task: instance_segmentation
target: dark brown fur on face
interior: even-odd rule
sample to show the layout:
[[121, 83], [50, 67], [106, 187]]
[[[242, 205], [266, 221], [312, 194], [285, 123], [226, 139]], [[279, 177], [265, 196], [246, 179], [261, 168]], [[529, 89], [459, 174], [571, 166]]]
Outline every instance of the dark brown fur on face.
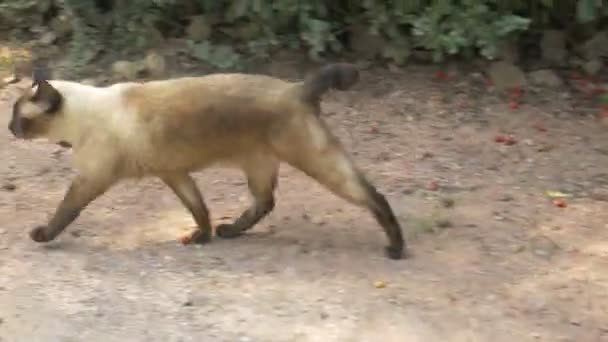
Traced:
[[[189, 240], [199, 243], [210, 241], [212, 231], [207, 207], [191, 173], [216, 164], [236, 166], [245, 173], [254, 202], [233, 223], [216, 226], [216, 235], [223, 238], [237, 237], [250, 229], [273, 210], [275, 203], [274, 194], [280, 162], [285, 162], [300, 170], [349, 202], [369, 209], [390, 240], [385, 252], [389, 258], [398, 259], [404, 255], [405, 245], [401, 228], [389, 204], [356, 166], [320, 116], [320, 97], [330, 89], [346, 90], [359, 80], [358, 71], [350, 64], [330, 64], [302, 82], [289, 82], [263, 75], [235, 74], [217, 74], [142, 83], [122, 83], [104, 89], [63, 81], [39, 81], [37, 88], [26, 92], [15, 104], [11, 130], [17, 137], [26, 138], [46, 137], [56, 142], [64, 142], [72, 146], [75, 165], [79, 172], [53, 217], [46, 226], [36, 228], [30, 234], [33, 240], [43, 242], [52, 241], [72, 222], [89, 203], [106, 191], [120, 179], [158, 176], [176, 195], [192, 215], [198, 227]], [[23, 127], [24, 120], [29, 120], [29, 127]]]

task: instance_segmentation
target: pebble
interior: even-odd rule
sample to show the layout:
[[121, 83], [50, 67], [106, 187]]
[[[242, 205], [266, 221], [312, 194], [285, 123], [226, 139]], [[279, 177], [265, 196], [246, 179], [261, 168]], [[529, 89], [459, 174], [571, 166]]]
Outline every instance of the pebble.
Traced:
[[441, 198], [441, 202], [444, 207], [447, 208], [452, 208], [454, 206], [455, 202], [452, 198]]
[[12, 183], [6, 183], [2, 185], [2, 189], [6, 191], [15, 191], [16, 189], [16, 185]]
[[514, 197], [512, 195], [508, 194], [505, 194], [499, 198], [499, 201], [505, 202], [509, 202], [514, 200]]
[[438, 219], [436, 222], [436, 226], [439, 228], [449, 228], [453, 226], [452, 222], [448, 219]]
[[557, 252], [560, 247], [551, 239], [545, 236], [540, 235], [535, 237], [530, 240], [530, 247], [534, 255], [545, 258], [550, 258]]

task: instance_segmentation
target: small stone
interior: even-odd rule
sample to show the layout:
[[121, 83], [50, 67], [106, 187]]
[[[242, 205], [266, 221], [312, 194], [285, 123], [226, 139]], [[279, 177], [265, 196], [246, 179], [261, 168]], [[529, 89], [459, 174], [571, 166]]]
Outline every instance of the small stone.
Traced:
[[435, 155], [433, 153], [429, 152], [425, 152], [421, 155], [420, 159], [422, 160], [431, 158]]
[[315, 225], [321, 226], [325, 225], [326, 222], [325, 221], [323, 218], [316, 216], [312, 216], [309, 221]]
[[510, 194], [503, 194], [499, 199], [499, 201], [505, 202], [509, 202], [514, 200], [514, 197]]
[[515, 254], [523, 252], [526, 248], [524, 245], [518, 245], [513, 248], [513, 251]]
[[534, 141], [531, 139], [525, 139], [524, 138], [523, 143], [528, 146], [532, 146], [534, 145]]
[[580, 49], [583, 54], [587, 60], [597, 59], [603, 57], [608, 57], [608, 31], [600, 30], [591, 38], [584, 43]]
[[531, 313], [538, 313], [542, 311], [546, 308], [547, 302], [547, 300], [541, 296], [534, 296], [527, 299], [527, 306], [526, 310]]
[[212, 28], [208, 21], [204, 15], [199, 15], [191, 17], [190, 23], [187, 28], [186, 32], [188, 36], [191, 40], [199, 42], [200, 41], [206, 40], [210, 37], [212, 32]]
[[185, 307], [190, 307], [194, 305], [194, 303], [190, 300], [186, 300], [182, 305]]
[[446, 208], [451, 208], [455, 205], [455, 201], [451, 198], [441, 198], [441, 204]]
[[164, 56], [156, 52], [152, 51], [147, 54], [143, 62], [146, 70], [151, 76], [155, 77], [159, 77], [165, 74], [166, 68], [166, 61]]
[[528, 74], [530, 81], [534, 84], [538, 86], [548, 87], [552, 88], [556, 88], [562, 86], [563, 82], [561, 78], [551, 70], [538, 70]]
[[592, 76], [598, 74], [601, 69], [602, 69], [603, 65], [602, 61], [599, 59], [591, 59], [583, 64], [582, 68], [587, 74]]
[[97, 82], [95, 79], [91, 78], [86, 78], [88, 79], [84, 79], [79, 82], [86, 85], [95, 86], [96, 86]]
[[449, 219], [443, 218], [436, 220], [436, 226], [443, 229], [452, 227], [453, 226], [452, 222]]
[[6, 183], [2, 185], [2, 189], [6, 191], [15, 191], [17, 187], [16, 186], [15, 184], [11, 183]]
[[415, 193], [416, 191], [416, 189], [412, 187], [407, 187], [409, 188], [405, 188], [401, 190], [401, 193], [405, 195], [410, 195]]
[[50, 45], [54, 43], [57, 39], [57, 35], [53, 32], [51, 31], [47, 31], [49, 32], [44, 33], [40, 39], [40, 43], [44, 45]]
[[136, 63], [128, 61], [118, 61], [112, 64], [112, 71], [115, 77], [119, 78], [121, 80], [132, 80], [136, 78], [139, 68]]
[[547, 237], [543, 235], [538, 236], [534, 237], [529, 241], [530, 248], [533, 254], [540, 257], [545, 258], [551, 258], [560, 248], [554, 241]]

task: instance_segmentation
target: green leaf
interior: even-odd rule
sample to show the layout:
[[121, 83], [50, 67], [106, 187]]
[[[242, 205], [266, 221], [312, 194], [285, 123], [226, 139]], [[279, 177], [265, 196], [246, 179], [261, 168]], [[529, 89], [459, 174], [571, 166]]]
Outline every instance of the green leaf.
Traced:
[[578, 0], [577, 5], [576, 12], [576, 16], [577, 20], [581, 23], [588, 23], [596, 19], [596, 7], [595, 0]]

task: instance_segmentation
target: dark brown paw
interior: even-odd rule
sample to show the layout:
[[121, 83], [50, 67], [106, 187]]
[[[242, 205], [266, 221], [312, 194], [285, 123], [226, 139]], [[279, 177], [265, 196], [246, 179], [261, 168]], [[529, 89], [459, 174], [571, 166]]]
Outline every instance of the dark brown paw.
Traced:
[[52, 240], [52, 238], [48, 232], [47, 233], [48, 228], [45, 226], [40, 226], [31, 230], [29, 235], [32, 240], [39, 243], [48, 242]]
[[389, 246], [385, 247], [385, 254], [389, 259], [396, 260], [402, 259], [407, 257], [407, 254], [402, 247], [398, 247]]
[[235, 238], [243, 234], [243, 230], [236, 226], [232, 224], [221, 224], [216, 227], [216, 235], [221, 238], [226, 239]]
[[208, 232], [206, 232], [198, 229], [193, 232], [189, 234], [183, 236], [179, 238], [179, 240], [183, 245], [194, 243], [199, 244], [203, 244], [209, 242], [211, 239], [211, 234]]

